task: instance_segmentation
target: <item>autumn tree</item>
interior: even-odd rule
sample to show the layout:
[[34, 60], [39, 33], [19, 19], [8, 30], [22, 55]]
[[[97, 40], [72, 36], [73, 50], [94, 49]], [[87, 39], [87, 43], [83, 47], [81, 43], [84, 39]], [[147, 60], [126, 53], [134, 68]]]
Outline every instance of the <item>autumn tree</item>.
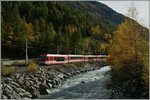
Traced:
[[118, 28], [116, 32], [109, 50], [112, 67], [113, 72], [115, 73], [119, 81], [123, 83], [126, 82], [130, 82], [129, 84], [134, 86], [138, 91], [133, 91], [139, 93], [142, 91], [142, 80], [143, 74], [145, 79], [144, 81], [148, 83], [148, 61], [148, 41], [145, 39], [140, 35], [142, 31], [140, 29], [141, 26], [136, 22], [134, 21], [137, 20], [137, 12], [136, 8], [133, 5], [129, 8], [128, 12], [130, 16], [128, 16], [132, 19], [126, 18], [126, 19]]

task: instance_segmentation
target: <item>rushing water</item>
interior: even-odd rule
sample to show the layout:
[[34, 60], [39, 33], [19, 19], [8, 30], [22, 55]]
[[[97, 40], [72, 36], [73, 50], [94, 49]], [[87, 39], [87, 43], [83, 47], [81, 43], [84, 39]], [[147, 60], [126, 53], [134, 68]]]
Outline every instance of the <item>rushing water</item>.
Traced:
[[110, 94], [111, 94], [111, 90], [108, 90], [105, 85], [106, 82], [110, 79], [110, 75], [107, 73], [106, 72], [110, 71], [110, 66], [105, 66], [98, 70], [92, 71], [86, 73], [80, 74], [68, 79], [69, 80], [64, 81], [62, 85], [60, 85], [56, 88], [48, 90], [49, 95], [42, 96], [39, 98], [44, 99], [108, 99]]

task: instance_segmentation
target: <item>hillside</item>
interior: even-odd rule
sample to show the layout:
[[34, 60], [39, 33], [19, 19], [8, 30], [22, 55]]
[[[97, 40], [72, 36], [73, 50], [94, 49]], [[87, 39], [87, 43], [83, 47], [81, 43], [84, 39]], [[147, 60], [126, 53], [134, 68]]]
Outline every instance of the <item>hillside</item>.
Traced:
[[94, 16], [98, 16], [102, 21], [102, 19], [109, 22], [114, 24], [117, 25], [119, 24], [124, 20], [125, 16], [119, 13], [118, 13], [106, 5], [102, 3], [94, 1], [88, 1], [86, 2], [83, 1], [79, 2], [64, 2], [64, 4], [68, 6], [68, 5], [71, 6], [76, 9], [79, 10], [84, 13], [90, 13], [96, 15]]
[[[53, 1], [43, 1], [45, 2], [39, 1], [14, 1], [16, 2], [8, 1], [2, 1], [1, 15], [1, 23], [2, 29], [1, 27], [2, 39], [2, 58], [10, 58], [14, 59], [19, 58], [24, 58], [25, 52], [25, 43], [27, 37], [28, 43], [28, 52], [29, 58], [38, 57], [42, 53], [58, 53], [71, 54], [107, 54], [107, 50], [108, 46], [111, 41], [113, 36], [113, 32], [115, 31], [117, 26], [124, 20], [125, 16], [118, 13], [107, 6], [101, 3], [94, 1], [71, 2], [63, 1], [59, 2]], [[17, 51], [17, 56], [16, 54]]]

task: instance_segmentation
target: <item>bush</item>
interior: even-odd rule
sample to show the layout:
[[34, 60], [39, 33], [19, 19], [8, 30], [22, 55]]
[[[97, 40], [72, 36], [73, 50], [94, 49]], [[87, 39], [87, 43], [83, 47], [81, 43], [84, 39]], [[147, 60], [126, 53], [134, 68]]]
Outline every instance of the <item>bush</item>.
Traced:
[[1, 70], [1, 75], [4, 76], [10, 76], [15, 73], [15, 68], [11, 66], [6, 66], [2, 65]]
[[37, 64], [34, 62], [30, 62], [27, 67], [27, 72], [33, 73], [37, 72], [38, 68], [39, 70], [38, 64]]

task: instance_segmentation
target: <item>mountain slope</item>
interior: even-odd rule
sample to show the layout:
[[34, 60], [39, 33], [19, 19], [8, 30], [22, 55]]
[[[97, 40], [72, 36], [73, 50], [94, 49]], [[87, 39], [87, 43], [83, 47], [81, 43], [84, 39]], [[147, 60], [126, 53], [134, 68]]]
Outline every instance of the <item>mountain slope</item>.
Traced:
[[[68, 1], [70, 2], [64, 1], [58, 1], [60, 2], [52, 1], [14, 1], [16, 2], [8, 1], [2, 1], [1, 24], [2, 49], [3, 53], [2, 52], [2, 57], [7, 56], [13, 57], [17, 56], [23, 57], [25, 53], [25, 46], [26, 38], [28, 38], [29, 50], [28, 48], [30, 58], [32, 55], [37, 56], [42, 53], [57, 53], [59, 47], [60, 53], [73, 54], [76, 50], [76, 54], [107, 54], [108, 44], [112, 41], [113, 34], [119, 24], [124, 20], [125, 16], [118, 13], [107, 6], [101, 3], [94, 1], [84, 1], [76, 2]], [[15, 54], [16, 50], [18, 53], [18, 55]]]
[[99, 17], [101, 17], [108, 21], [109, 21], [117, 25], [124, 21], [125, 16], [119, 13], [118, 13], [106, 5], [96, 1], [81, 1], [79, 2], [64, 2], [64, 4], [71, 6], [76, 9], [81, 11], [82, 12], [87, 13], [91, 13], [98, 16]]

